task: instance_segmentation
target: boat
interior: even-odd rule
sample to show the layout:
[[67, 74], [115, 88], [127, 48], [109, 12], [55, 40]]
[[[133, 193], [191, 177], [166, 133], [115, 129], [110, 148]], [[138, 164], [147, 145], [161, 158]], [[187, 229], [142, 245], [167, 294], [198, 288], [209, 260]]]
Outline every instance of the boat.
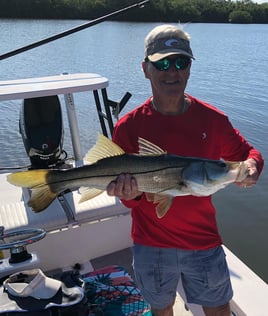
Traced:
[[[0, 237], [0, 249], [3, 255], [0, 266], [0, 278], [4, 281], [9, 275], [22, 271], [39, 268], [49, 276], [73, 270], [77, 266], [81, 275], [92, 273], [111, 266], [122, 266], [135, 284], [131, 263], [131, 246], [132, 242], [130, 237], [131, 223], [130, 210], [123, 205], [118, 198], [108, 196], [105, 192], [91, 200], [79, 204], [80, 190], [67, 191], [62, 194], [44, 211], [40, 213], [34, 213], [27, 204], [30, 192], [26, 189], [13, 186], [7, 182], [6, 178], [10, 170], [0, 174], [0, 220], [1, 224]], [[126, 94], [120, 102], [112, 102], [107, 95], [109, 80], [101, 75], [92, 73], [76, 73], [74, 74], [62, 74], [45, 77], [40, 77], [0, 81], [0, 107], [2, 101], [13, 100], [20, 100], [25, 107], [25, 100], [40, 100], [51, 101], [51, 97], [58, 98], [60, 95], [65, 102], [68, 124], [65, 128], [69, 128], [72, 142], [73, 154], [74, 159], [70, 162], [64, 161], [63, 168], [72, 168], [83, 164], [83, 160], [76, 112], [75, 95], [78, 93], [93, 94], [96, 110], [102, 132], [106, 137], [111, 137], [115, 119], [113, 115], [118, 116], [130, 96]], [[268, 285], [224, 245], [234, 291], [234, 296], [231, 302], [232, 316], [265, 316], [268, 309]], [[174, 315], [182, 315], [204, 316], [202, 309], [196, 305], [187, 303], [181, 284], [178, 284], [178, 293], [174, 310]], [[48, 169], [53, 162], [48, 153], [36, 150]], [[27, 129], [22, 122], [23, 114], [20, 119], [20, 125], [25, 134]], [[56, 164], [60, 156], [53, 150]], [[30, 161], [35, 163], [34, 168], [38, 168], [35, 157]], [[151, 315], [142, 311], [138, 315]], [[35, 130], [30, 132], [38, 134]], [[62, 133], [60, 128], [57, 133]], [[62, 141], [60, 136], [58, 142]], [[36, 106], [41, 106], [39, 102]], [[26, 112], [24, 108], [24, 117]]]

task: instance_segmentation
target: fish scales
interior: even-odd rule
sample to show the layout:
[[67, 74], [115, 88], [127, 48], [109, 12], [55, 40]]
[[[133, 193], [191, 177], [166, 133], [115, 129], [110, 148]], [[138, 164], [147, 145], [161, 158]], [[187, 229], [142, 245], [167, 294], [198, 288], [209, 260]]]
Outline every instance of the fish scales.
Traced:
[[169, 155], [142, 156], [125, 154], [125, 155], [101, 159], [96, 163], [73, 169], [61, 170], [53, 170], [52, 172], [48, 172], [47, 176], [46, 185], [49, 185], [53, 192], [63, 191], [67, 189], [71, 189], [82, 186], [95, 188], [105, 190], [108, 184], [116, 179], [121, 173], [128, 173], [135, 177], [138, 184], [139, 190], [147, 192], [156, 193], [164, 191], [172, 187], [180, 186], [181, 181], [182, 183], [181, 173], [183, 169], [189, 165], [189, 160], [177, 156]]

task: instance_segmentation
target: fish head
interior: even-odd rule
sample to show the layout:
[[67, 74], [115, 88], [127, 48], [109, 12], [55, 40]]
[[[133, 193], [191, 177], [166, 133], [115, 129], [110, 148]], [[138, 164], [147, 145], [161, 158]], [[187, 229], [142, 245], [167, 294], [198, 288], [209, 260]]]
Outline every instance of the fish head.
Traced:
[[183, 180], [186, 185], [187, 189], [192, 192], [193, 195], [202, 196], [206, 196], [210, 195], [227, 186], [228, 184], [244, 180], [248, 174], [248, 170], [244, 162], [232, 162], [220, 160], [200, 160], [191, 163], [184, 169], [182, 174]]

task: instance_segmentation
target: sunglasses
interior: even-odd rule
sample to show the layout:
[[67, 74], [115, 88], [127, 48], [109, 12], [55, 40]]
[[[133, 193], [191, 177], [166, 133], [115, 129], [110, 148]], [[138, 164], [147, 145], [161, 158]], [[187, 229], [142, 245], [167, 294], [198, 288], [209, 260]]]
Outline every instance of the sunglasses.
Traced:
[[160, 60], [155, 62], [151, 62], [156, 69], [160, 71], [166, 71], [170, 69], [171, 65], [174, 65], [177, 70], [183, 70], [187, 68], [191, 62], [191, 59], [185, 56], [180, 56], [172, 60], [168, 58], [164, 58]]

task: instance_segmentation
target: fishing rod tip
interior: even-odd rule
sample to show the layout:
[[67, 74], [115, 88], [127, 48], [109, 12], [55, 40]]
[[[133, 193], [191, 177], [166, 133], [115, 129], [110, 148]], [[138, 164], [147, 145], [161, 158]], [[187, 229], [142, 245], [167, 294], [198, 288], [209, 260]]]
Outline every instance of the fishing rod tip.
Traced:
[[150, 2], [150, 0], [146, 0], [144, 1], [143, 1], [139, 3], [138, 4], [139, 8], [143, 8], [146, 6], [144, 5]]

